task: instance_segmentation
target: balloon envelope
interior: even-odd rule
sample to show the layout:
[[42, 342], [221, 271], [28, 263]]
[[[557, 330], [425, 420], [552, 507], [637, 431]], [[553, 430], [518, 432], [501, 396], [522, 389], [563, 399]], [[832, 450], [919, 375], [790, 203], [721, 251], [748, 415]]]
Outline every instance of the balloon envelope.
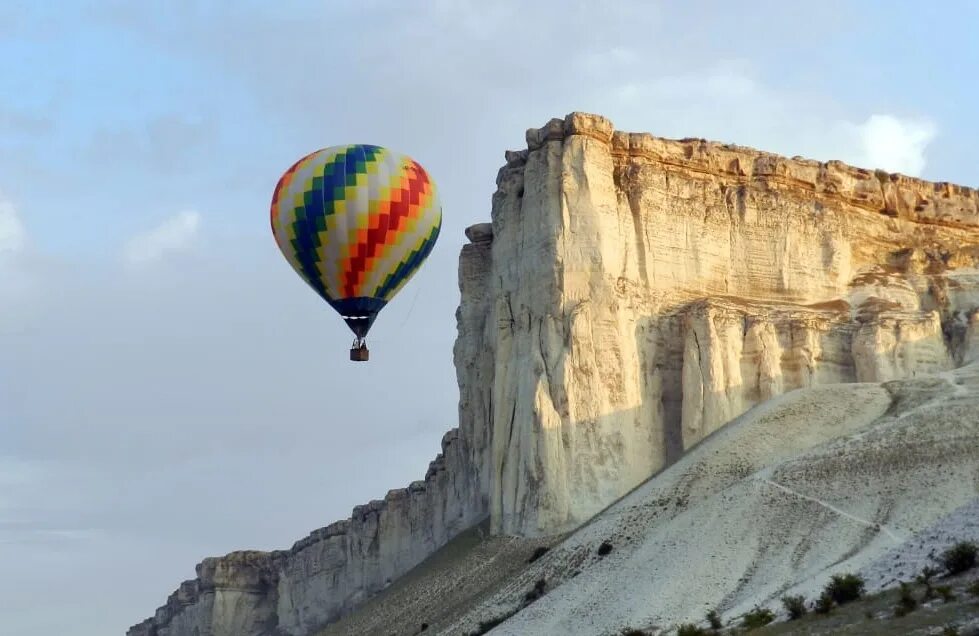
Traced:
[[416, 273], [434, 247], [441, 228], [442, 214], [436, 186], [422, 166], [410, 157], [379, 146], [356, 144], [319, 149], [299, 160], [283, 174], [276, 185], [271, 204], [271, 228], [278, 246], [292, 267], [312, 289], [338, 312], [358, 338], [364, 338], [381, 310]]

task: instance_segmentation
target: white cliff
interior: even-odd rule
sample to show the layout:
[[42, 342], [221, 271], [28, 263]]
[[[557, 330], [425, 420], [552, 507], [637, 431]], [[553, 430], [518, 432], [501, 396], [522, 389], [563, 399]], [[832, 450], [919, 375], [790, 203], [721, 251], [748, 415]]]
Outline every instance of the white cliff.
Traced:
[[573, 531], [732, 420], [786, 392], [841, 383], [878, 383], [949, 370], [979, 359], [979, 192], [964, 187], [767, 153], [695, 139], [672, 140], [616, 131], [606, 118], [574, 112], [527, 133], [528, 149], [507, 153], [492, 201], [491, 222], [471, 227], [459, 261], [458, 335], [454, 355], [460, 394], [458, 427], [449, 433], [425, 480], [356, 509], [351, 518], [316, 531], [285, 552], [232, 554], [200, 564], [197, 579], [186, 582], [152, 618], [129, 630], [130, 636], [310, 635], [354, 610], [463, 531], [488, 518], [492, 534], [537, 538]]
[[680, 456], [684, 450], [752, 406], [791, 389], [838, 382], [884, 381], [951, 368], [974, 353], [979, 255], [979, 196], [975, 190], [849, 167], [838, 162], [818, 163], [693, 139], [674, 141], [616, 131], [604, 117], [575, 113], [527, 132], [528, 150], [508, 153], [493, 201], [491, 266], [486, 293], [494, 299], [495, 344], [485, 355], [493, 357], [492, 531], [533, 537], [571, 530]]

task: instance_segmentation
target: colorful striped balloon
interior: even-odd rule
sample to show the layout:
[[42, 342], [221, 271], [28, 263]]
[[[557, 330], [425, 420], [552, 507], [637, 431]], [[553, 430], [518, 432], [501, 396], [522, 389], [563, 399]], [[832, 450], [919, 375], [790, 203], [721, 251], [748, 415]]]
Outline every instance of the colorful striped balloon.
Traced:
[[292, 267], [313, 290], [336, 310], [359, 339], [365, 338], [379, 312], [413, 276], [433, 249], [441, 228], [442, 214], [436, 186], [422, 166], [408, 156], [378, 146], [357, 144], [325, 148], [311, 153], [298, 161], [284, 173], [276, 185], [271, 204], [271, 228], [278, 246]]

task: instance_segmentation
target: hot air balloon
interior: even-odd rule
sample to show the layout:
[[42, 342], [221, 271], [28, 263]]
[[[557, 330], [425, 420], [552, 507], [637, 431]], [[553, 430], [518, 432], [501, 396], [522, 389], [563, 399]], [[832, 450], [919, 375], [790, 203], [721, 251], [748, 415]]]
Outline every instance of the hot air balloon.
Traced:
[[409, 156], [376, 145], [354, 144], [319, 149], [301, 158], [282, 175], [275, 188], [271, 204], [271, 230], [279, 248], [291, 266], [306, 283], [341, 316], [356, 337], [350, 351], [350, 360], [365, 361], [369, 358], [366, 337], [379, 313], [417, 272], [432, 250], [440, 233], [442, 214], [436, 186], [424, 168]]

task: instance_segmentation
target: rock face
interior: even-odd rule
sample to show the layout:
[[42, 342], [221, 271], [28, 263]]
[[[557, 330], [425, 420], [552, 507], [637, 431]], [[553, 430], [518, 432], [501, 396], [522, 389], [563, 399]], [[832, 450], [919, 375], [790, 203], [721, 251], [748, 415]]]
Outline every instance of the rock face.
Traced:
[[689, 448], [750, 408], [793, 389], [843, 382], [882, 382], [947, 370], [979, 359], [979, 193], [971, 189], [856, 168], [837, 162], [821, 163], [696, 139], [672, 140], [616, 131], [602, 116], [574, 113], [527, 132], [527, 150], [507, 152], [492, 202], [491, 222], [469, 227], [459, 266], [458, 336], [454, 352], [460, 395], [458, 428], [449, 432], [425, 479], [354, 510], [352, 517], [314, 532], [285, 552], [234, 554], [205, 561], [154, 616], [129, 630], [129, 636], [309, 635], [355, 608], [464, 530], [489, 517], [491, 533], [541, 537], [571, 531], [659, 471], [677, 462]]
[[975, 355], [979, 285], [979, 194], [974, 190], [830, 163], [794, 159], [696, 139], [673, 141], [616, 131], [604, 117], [575, 113], [527, 133], [528, 150], [509, 154], [493, 199], [491, 269], [479, 294], [491, 302], [493, 333], [486, 329], [477, 336], [494, 342], [481, 350], [493, 363], [471, 362], [483, 377], [493, 368], [491, 510], [493, 532], [533, 536], [570, 530], [676, 459], [692, 445], [755, 404], [792, 389], [834, 382], [882, 381], [950, 368]]
[[[492, 592], [429, 631], [438, 636], [470, 636], [486, 623], [496, 623], [491, 636], [607, 636], [640, 629], [649, 634], [676, 634], [675, 627], [686, 622], [704, 625], [706, 612], [716, 610], [726, 626], [741, 625], [744, 614], [761, 605], [784, 617], [783, 595], [803, 595], [809, 608], [833, 575], [864, 572], [870, 590], [912, 579], [946, 546], [978, 535], [976, 512], [979, 508], [979, 363], [955, 370], [890, 382], [825, 385], [788, 392], [746, 412], [688, 452], [679, 460], [606, 509]], [[781, 633], [865, 633], [857, 629], [834, 631], [834, 626], [819, 622]], [[540, 580], [545, 582], [542, 596], [528, 605], [526, 595]], [[892, 633], [941, 633], [941, 623], [930, 632], [897, 625]]]
[[462, 531], [487, 518], [487, 503], [476, 489], [481, 477], [472, 470], [481, 463], [472, 459], [480, 453], [452, 430], [442, 440], [442, 452], [430, 465], [424, 481], [413, 482], [409, 487], [390, 491], [385, 498], [354, 508], [352, 517], [314, 531], [284, 552], [234, 552], [223, 557], [206, 559], [197, 566], [197, 578], [183, 583], [154, 616], [129, 629], [126, 636], [256, 636], [312, 634], [380, 591]]

